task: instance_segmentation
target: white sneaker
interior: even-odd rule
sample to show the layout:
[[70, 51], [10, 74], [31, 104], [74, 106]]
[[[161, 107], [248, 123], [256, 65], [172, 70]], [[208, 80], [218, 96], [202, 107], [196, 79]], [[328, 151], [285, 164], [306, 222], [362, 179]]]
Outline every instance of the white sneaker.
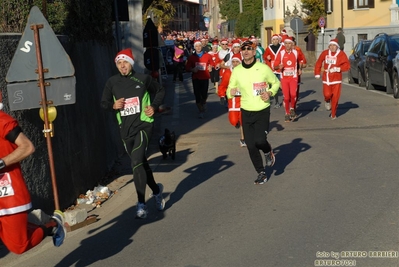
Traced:
[[330, 101], [326, 101], [325, 103], [325, 107], [327, 111], [330, 111], [331, 109], [331, 105]]
[[240, 146], [242, 147], [246, 147], [247, 146], [244, 140], [245, 139], [240, 139]]
[[159, 188], [159, 193], [157, 195], [151, 194], [150, 193], [150, 197], [154, 197], [156, 202], [156, 206], [157, 210], [161, 211], [163, 210], [165, 206], [165, 202], [162, 196], [164, 186], [160, 183], [157, 184]]
[[147, 217], [148, 213], [148, 211], [146, 205], [143, 203], [138, 202], [137, 205], [136, 217], [138, 218], [145, 219]]

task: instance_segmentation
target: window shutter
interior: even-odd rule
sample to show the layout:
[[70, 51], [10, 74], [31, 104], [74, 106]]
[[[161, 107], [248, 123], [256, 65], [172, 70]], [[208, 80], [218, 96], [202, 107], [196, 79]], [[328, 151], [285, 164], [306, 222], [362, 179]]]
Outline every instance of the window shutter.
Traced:
[[329, 14], [328, 10], [329, 11], [333, 12], [333, 1], [331, 0], [324, 0], [325, 10], [325, 11], [328, 15]]
[[350, 10], [354, 9], [354, 0], [348, 0], [348, 10]]
[[374, 6], [375, 8], [374, 3], [376, 1], [372, 0], [367, 1], [369, 2], [368, 7], [370, 8], [374, 8]]

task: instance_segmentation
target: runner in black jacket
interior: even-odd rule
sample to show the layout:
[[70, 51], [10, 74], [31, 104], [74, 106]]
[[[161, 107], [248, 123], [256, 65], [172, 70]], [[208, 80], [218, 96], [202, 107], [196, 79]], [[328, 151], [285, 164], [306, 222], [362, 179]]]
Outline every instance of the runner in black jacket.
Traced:
[[[165, 94], [164, 88], [149, 75], [136, 73], [133, 69], [134, 59], [131, 49], [126, 49], [121, 51], [116, 55], [115, 62], [120, 73], [109, 78], [104, 89], [101, 104], [103, 108], [116, 113], [121, 135], [125, 148], [131, 159], [131, 164], [133, 171], [134, 181], [138, 197], [137, 210], [136, 214], [138, 218], [146, 218], [148, 213], [145, 203], [145, 195], [146, 185], [148, 184], [152, 191], [151, 195], [155, 197], [158, 210], [164, 210], [164, 201], [162, 195], [163, 189], [163, 185], [155, 182], [152, 171], [145, 155], [152, 132], [154, 119], [152, 116], [162, 102]], [[151, 104], [151, 95], [155, 95]]]

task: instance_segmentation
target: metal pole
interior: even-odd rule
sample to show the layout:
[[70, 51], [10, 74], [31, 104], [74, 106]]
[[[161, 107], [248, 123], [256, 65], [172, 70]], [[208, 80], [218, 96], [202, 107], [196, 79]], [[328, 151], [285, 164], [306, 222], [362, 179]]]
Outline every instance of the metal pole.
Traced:
[[[37, 72], [39, 77], [39, 83], [41, 95], [41, 104], [43, 109], [44, 117], [45, 129], [46, 131], [51, 130], [48, 119], [48, 111], [47, 106], [48, 102], [47, 100], [45, 87], [44, 76], [44, 72], [48, 72], [48, 70], [44, 70], [43, 67], [42, 57], [41, 50], [39, 33], [39, 29], [43, 28], [43, 24], [38, 25], [32, 25], [31, 28], [34, 32], [34, 36], [36, 51], [36, 55], [38, 66]], [[54, 197], [55, 207], [56, 210], [59, 210], [58, 194], [54, 164], [53, 153], [52, 149], [51, 136], [49, 131], [46, 136], [47, 145], [49, 157], [49, 161], [51, 176], [52, 185]]]
[[298, 20], [300, 19], [296, 18], [295, 20], [296, 26], [296, 45], [298, 45], [298, 39], [299, 41], [298, 36]]
[[121, 45], [121, 35], [119, 21], [118, 15], [119, 17], [118, 10], [117, 0], [114, 0], [115, 18], [115, 29], [116, 37], [117, 51], [120, 51], [122, 46]]
[[241, 14], [243, 11], [243, 7], [242, 0], [239, 0], [239, 10]]

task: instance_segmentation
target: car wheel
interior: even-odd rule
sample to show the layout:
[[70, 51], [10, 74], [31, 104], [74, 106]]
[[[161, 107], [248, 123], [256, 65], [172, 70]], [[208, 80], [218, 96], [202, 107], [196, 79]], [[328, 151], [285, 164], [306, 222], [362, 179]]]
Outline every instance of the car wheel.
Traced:
[[348, 82], [349, 84], [353, 84], [354, 82], [354, 81], [353, 77], [350, 70], [348, 73]]
[[398, 72], [394, 72], [393, 83], [393, 95], [395, 99], [398, 99], [399, 97], [399, 80], [398, 76], [399, 76]]
[[389, 75], [386, 71], [384, 74], [385, 78], [386, 89], [386, 93], [389, 94], [393, 93], [392, 85], [390, 80]]
[[359, 87], [365, 87], [365, 82], [362, 75], [360, 70], [358, 70], [358, 83]]
[[366, 80], [365, 82], [367, 91], [368, 90], [374, 90], [374, 86], [371, 83], [369, 75], [369, 72], [366, 68], [365, 71]]

